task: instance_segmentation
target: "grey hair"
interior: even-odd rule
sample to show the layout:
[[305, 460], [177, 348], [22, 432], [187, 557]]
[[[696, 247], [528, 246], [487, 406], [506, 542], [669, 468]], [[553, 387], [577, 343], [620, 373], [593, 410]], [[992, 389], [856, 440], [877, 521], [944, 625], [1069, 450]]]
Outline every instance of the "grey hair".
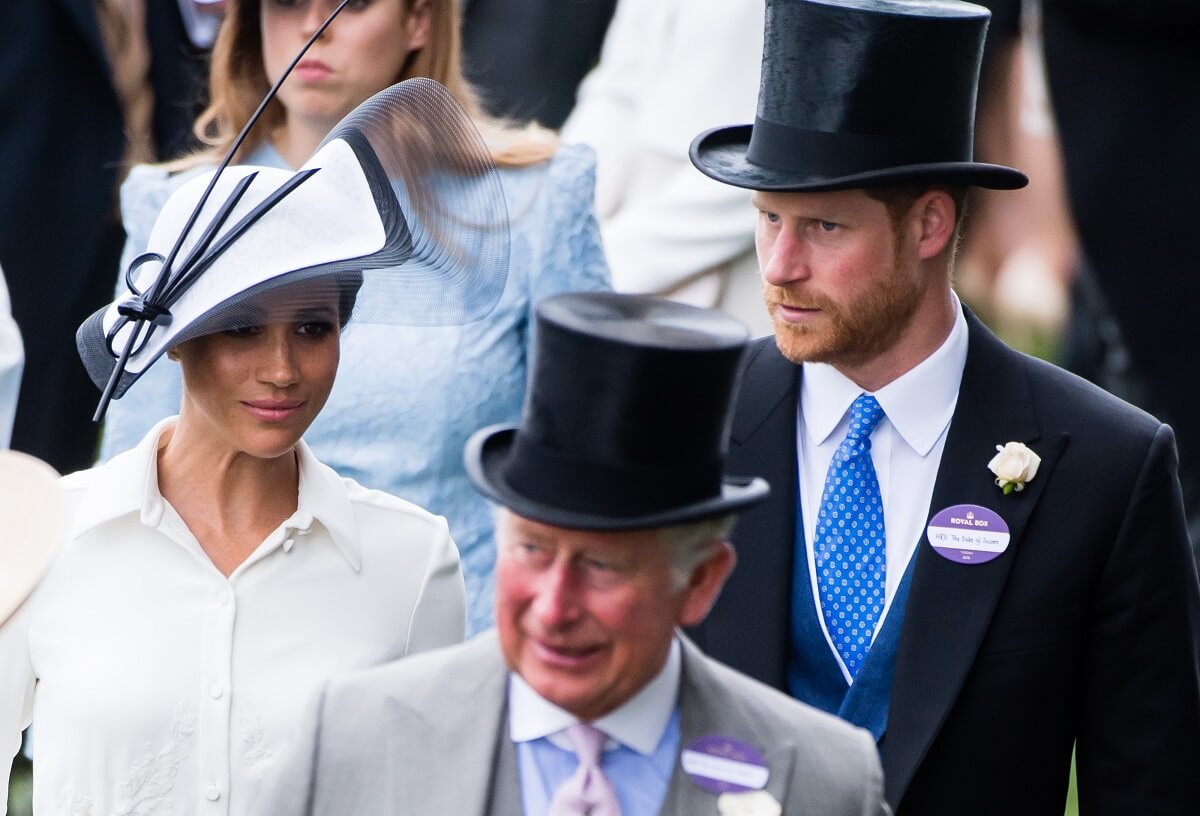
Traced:
[[[678, 591], [686, 586], [698, 566], [714, 554], [719, 546], [727, 541], [736, 519], [733, 514], [704, 520], [660, 528], [660, 539], [668, 549], [672, 572], [672, 591]], [[492, 505], [493, 526], [498, 531], [510, 510], [501, 505]]]
[[662, 528], [662, 539], [669, 549], [673, 576], [673, 590], [678, 591], [687, 585], [697, 567], [714, 554], [718, 547], [727, 541], [735, 521], [735, 515], [726, 515], [710, 519]]

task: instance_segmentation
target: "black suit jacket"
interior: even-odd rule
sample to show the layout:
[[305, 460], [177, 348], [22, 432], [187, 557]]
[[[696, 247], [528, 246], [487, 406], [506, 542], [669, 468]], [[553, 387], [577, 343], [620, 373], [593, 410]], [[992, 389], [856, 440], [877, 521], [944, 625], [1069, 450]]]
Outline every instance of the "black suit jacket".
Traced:
[[[978, 504], [1000, 513], [1011, 529], [1009, 550], [989, 563], [968, 566], [944, 560], [921, 537], [897, 656], [889, 721], [882, 747], [887, 798], [900, 814], [1062, 814], [1073, 747], [1076, 741], [1081, 804], [1085, 814], [1190, 813], [1200, 801], [1200, 592], [1184, 525], [1171, 428], [1071, 375], [1007, 348], [969, 314], [969, 353], [933, 494], [929, 515], [952, 504]], [[742, 516], [734, 533], [740, 564], [696, 638], [710, 655], [778, 688], [785, 689], [797, 489], [795, 431], [800, 368], [784, 360], [770, 337], [751, 350], [733, 425], [729, 472], [765, 476], [773, 486], [770, 500]], [[1042, 457], [1041, 469], [1023, 492], [1003, 496], [986, 466], [999, 443], [1023, 441]]]
[[466, 75], [481, 96], [485, 107], [491, 114], [520, 121], [535, 120], [548, 127], [559, 129], [574, 107], [578, 85], [597, 62], [617, 0], [463, 0], [462, 32]]
[[12, 309], [25, 343], [26, 361], [12, 447], [37, 455], [64, 472], [85, 467], [92, 462], [97, 431], [90, 418], [99, 395], [79, 361], [73, 336], [80, 322], [111, 299], [123, 236], [116, 210], [116, 186], [124, 144], [120, 106], [111, 81], [93, 0], [29, 0], [0, 3], [0, 257], [12, 298]]

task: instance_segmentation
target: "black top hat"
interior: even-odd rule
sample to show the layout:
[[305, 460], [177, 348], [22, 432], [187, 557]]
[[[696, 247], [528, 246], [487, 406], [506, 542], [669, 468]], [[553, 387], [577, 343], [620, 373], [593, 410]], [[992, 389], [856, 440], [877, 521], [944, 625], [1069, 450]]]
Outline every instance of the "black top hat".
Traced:
[[765, 42], [758, 108], [754, 124], [710, 129], [693, 140], [690, 153], [694, 165], [711, 178], [736, 186], [765, 191], [819, 191], [914, 183], [970, 184], [999, 190], [1024, 187], [1028, 178], [1012, 168], [973, 161], [974, 108], [989, 11], [982, 7], [954, 0], [766, 0]]
[[735, 479], [722, 477], [733, 399], [748, 335], [742, 324], [721, 313], [649, 297], [606, 293], [574, 293], [548, 298], [537, 305], [534, 365], [520, 426], [493, 426], [474, 433], [464, 452], [466, 470], [479, 491], [522, 516], [560, 527], [596, 530], [638, 529], [666, 526], [727, 514], [766, 498], [769, 486], [760, 478]]

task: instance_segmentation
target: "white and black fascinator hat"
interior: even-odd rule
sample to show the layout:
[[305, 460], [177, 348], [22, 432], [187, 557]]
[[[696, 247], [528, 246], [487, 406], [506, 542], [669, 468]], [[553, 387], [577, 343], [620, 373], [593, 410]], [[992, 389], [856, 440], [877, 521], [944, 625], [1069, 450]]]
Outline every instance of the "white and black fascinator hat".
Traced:
[[77, 331], [77, 347], [88, 373], [103, 393], [96, 420], [167, 350], [191, 338], [236, 328], [328, 316], [344, 324], [352, 307], [355, 321], [404, 325], [457, 325], [485, 318], [501, 298], [507, 277], [509, 241], [507, 211], [500, 180], [487, 148], [470, 119], [445, 87], [430, 79], [412, 79], [386, 89], [360, 105], [331, 132], [305, 165], [296, 171], [242, 165], [229, 167], [229, 155], [217, 170], [187, 182], [167, 200], [153, 228], [145, 253], [134, 260], [124, 276], [128, 291], [87, 319]]

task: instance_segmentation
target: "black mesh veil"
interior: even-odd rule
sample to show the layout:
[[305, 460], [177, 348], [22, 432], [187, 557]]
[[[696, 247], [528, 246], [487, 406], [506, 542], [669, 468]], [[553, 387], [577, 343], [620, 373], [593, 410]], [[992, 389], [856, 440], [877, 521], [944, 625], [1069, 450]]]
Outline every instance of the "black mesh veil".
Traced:
[[[382, 217], [401, 220], [389, 234], [405, 234], [409, 244], [397, 247], [400, 263], [365, 278], [353, 319], [360, 322], [411, 325], [458, 325], [484, 318], [498, 302], [505, 288], [508, 266], [509, 240], [507, 212], [500, 180], [486, 146], [471, 122], [447, 90], [432, 80], [416, 79], [388, 88], [375, 98], [380, 104], [364, 104], [349, 115], [324, 141], [343, 139], [379, 174], [378, 188], [391, 193], [391, 199], [378, 205]], [[398, 108], [411, 113], [399, 118], [391, 112]]]
[[498, 173], [474, 124], [446, 89], [431, 79], [413, 79], [388, 88], [357, 107], [332, 132], [298, 172], [238, 165], [191, 180], [170, 197], [156, 221], [146, 250], [125, 274], [129, 292], [85, 321], [77, 333], [78, 350], [93, 381], [102, 388], [115, 378], [111, 395], [118, 399], [166, 349], [197, 336], [252, 325], [325, 318], [391, 324], [417, 326], [458, 325], [487, 317], [504, 292], [508, 269], [509, 238], [506, 205]]

